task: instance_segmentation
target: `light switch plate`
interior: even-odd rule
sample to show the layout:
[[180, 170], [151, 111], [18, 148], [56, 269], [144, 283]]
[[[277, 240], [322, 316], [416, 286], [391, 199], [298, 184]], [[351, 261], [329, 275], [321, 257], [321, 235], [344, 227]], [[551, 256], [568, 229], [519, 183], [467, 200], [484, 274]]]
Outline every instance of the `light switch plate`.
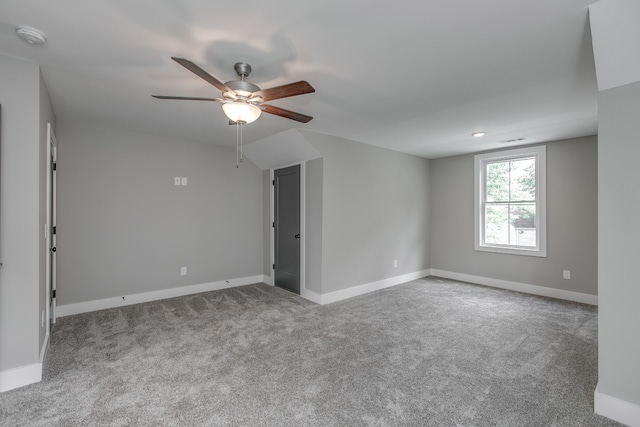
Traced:
[[181, 177], [181, 185], [183, 186], [187, 186], [187, 177]]
[[174, 177], [174, 185], [176, 186], [180, 186], [181, 184], [181, 177]]

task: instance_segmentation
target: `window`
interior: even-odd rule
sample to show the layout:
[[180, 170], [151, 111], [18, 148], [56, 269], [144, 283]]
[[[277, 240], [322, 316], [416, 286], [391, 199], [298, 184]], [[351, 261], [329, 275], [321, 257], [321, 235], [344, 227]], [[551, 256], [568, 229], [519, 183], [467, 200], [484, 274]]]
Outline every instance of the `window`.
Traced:
[[546, 257], [546, 146], [539, 146], [475, 155], [475, 250], [483, 251]]

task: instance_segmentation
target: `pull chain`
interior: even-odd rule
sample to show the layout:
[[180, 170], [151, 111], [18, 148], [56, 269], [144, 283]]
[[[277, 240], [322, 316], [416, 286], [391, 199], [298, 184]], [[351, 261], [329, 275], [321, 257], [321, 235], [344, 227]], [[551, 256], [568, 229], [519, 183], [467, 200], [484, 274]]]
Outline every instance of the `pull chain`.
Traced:
[[238, 164], [243, 162], [243, 137], [242, 132], [243, 128], [241, 127], [246, 123], [243, 121], [237, 121], [236, 124], [236, 168], [240, 167]]
[[236, 122], [236, 168], [240, 167], [239, 166], [239, 147], [240, 135], [239, 131], [240, 127], [240, 123], [238, 122]]

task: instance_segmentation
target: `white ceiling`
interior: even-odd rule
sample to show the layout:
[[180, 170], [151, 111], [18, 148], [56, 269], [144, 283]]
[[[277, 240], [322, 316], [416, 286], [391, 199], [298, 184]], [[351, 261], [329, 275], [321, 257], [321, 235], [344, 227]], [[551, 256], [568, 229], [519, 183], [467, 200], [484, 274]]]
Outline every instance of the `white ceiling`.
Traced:
[[[258, 140], [288, 129], [298, 127], [431, 158], [506, 146], [495, 141], [525, 137], [524, 144], [597, 134], [597, 89], [586, 7], [596, 0], [325, 0], [313, 2], [278, 0], [213, 1], [209, 0], [1, 0], [0, 5], [0, 53], [40, 64], [58, 120], [87, 120], [158, 135], [235, 146], [235, 127], [229, 126], [218, 103], [156, 100], [151, 94], [218, 98], [219, 91], [170, 59], [172, 55], [190, 59], [222, 81], [235, 80], [234, 62], [249, 62], [254, 69], [248, 80], [265, 88], [305, 79], [315, 87], [316, 93], [278, 100], [269, 103], [315, 117], [307, 125], [267, 114], [244, 129], [245, 142]], [[15, 37], [16, 25], [27, 25], [43, 31], [49, 37], [45, 46], [31, 46]], [[478, 129], [488, 132], [484, 138], [472, 138], [470, 134]]]

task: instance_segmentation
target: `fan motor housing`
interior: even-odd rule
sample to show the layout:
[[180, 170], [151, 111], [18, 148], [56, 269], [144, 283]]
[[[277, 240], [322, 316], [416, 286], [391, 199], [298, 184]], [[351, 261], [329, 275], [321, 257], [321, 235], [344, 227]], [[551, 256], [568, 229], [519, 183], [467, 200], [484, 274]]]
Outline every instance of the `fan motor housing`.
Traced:
[[225, 83], [226, 86], [237, 94], [237, 95], [249, 97], [253, 93], [262, 90], [256, 85], [246, 81], [234, 80], [236, 81], [230, 81]]

